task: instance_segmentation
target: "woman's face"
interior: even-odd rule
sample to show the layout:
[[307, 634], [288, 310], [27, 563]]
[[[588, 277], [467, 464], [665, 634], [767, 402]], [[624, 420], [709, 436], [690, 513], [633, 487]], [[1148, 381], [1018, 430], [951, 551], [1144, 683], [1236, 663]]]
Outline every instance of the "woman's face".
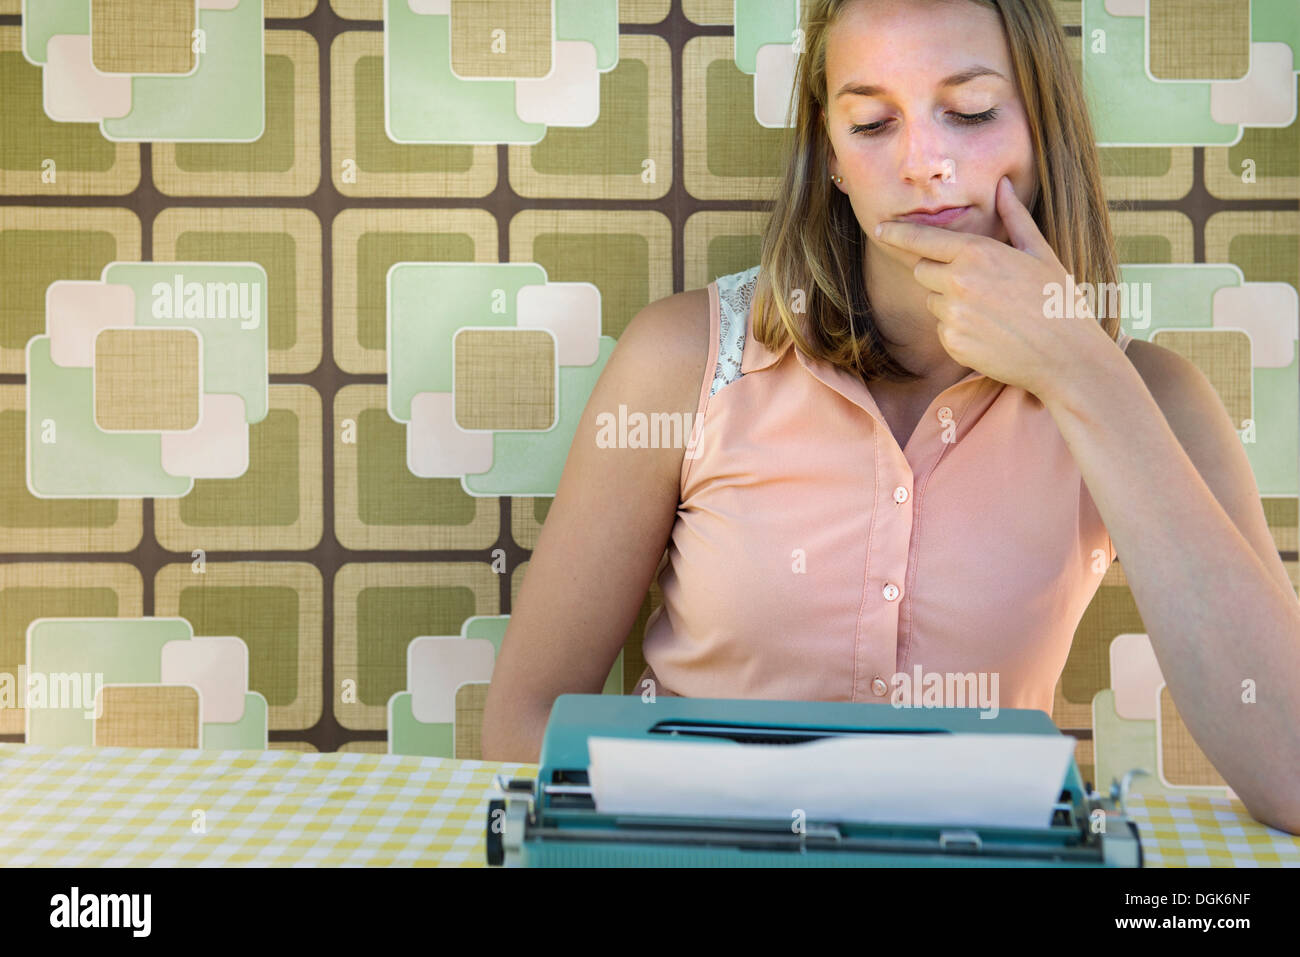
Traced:
[[1014, 82], [1009, 52], [998, 13], [973, 3], [918, 3], [913, 0], [863, 0], [844, 9], [828, 36], [826, 67], [829, 108], [826, 125], [831, 147], [830, 173], [844, 178], [835, 186], [847, 194], [873, 255], [884, 255], [911, 268], [919, 256], [875, 241], [874, 228], [878, 222], [900, 219], [917, 208], [970, 207], [950, 222], [928, 222], [948, 229], [985, 235], [1006, 243], [1009, 237], [997, 211], [995, 196], [999, 179], [1006, 174], [1019, 198], [1029, 209], [1037, 184], [1027, 116]]

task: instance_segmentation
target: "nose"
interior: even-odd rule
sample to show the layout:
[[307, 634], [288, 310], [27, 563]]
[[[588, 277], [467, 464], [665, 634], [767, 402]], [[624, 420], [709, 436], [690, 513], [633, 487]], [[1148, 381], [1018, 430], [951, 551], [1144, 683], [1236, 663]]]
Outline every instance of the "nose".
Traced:
[[955, 179], [955, 162], [947, 145], [946, 133], [938, 123], [929, 119], [922, 119], [907, 124], [900, 138], [902, 153], [900, 161], [900, 174], [906, 182], [926, 188], [936, 182]]

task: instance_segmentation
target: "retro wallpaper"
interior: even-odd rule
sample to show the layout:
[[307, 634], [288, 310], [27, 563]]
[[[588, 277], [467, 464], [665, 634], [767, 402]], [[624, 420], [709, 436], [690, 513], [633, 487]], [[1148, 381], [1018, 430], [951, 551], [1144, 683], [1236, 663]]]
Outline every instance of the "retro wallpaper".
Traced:
[[[47, 744], [368, 751], [476, 758], [483, 699], [508, 618], [588, 395], [626, 324], [646, 303], [756, 264], [765, 201], [777, 183], [798, 13], [796, 0], [0, 0], [0, 740]], [[1300, 0], [1055, 0], [1092, 102], [1124, 280], [1151, 283], [1157, 309], [1133, 334], [1186, 354], [1210, 377], [1242, 434], [1279, 552], [1300, 589], [1297, 547], [1300, 482], [1300, 128], [1297, 124]], [[1137, 763], [1160, 768], [1134, 788], [1225, 791], [1174, 710], [1118, 561], [1080, 624], [1051, 716], [1076, 737], [1083, 776], [1102, 785]], [[630, 694], [641, 671], [640, 633], [659, 596], [653, 585], [603, 690]]]

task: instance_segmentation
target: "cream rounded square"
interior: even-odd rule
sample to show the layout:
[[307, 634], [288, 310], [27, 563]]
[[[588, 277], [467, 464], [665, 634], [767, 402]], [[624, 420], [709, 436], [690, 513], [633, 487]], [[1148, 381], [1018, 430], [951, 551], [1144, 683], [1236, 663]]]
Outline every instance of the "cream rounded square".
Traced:
[[1215, 81], [1210, 84], [1210, 111], [1212, 119], [1218, 123], [1257, 126], [1289, 126], [1296, 118], [1296, 82], [1292, 67], [1293, 53], [1290, 44], [1278, 42], [1250, 43], [1250, 69], [1246, 76], [1236, 80]]
[[1212, 324], [1217, 329], [1239, 329], [1247, 332], [1251, 340], [1252, 366], [1256, 368], [1287, 368], [1292, 364], [1300, 332], [1300, 300], [1294, 286], [1285, 282], [1250, 282], [1237, 286], [1227, 286], [1216, 290], [1212, 300]]
[[411, 398], [411, 420], [407, 425], [407, 466], [413, 475], [423, 478], [457, 478], [469, 474], [479, 474], [491, 470], [493, 462], [493, 438], [491, 432], [470, 432], [459, 428], [454, 419], [454, 396], [450, 393], [420, 392]]
[[601, 298], [599, 288], [588, 282], [549, 282], [543, 285], [528, 285], [520, 288], [516, 300], [517, 329], [549, 330], [556, 340], [556, 363], [560, 366], [589, 366], [599, 358], [599, 342], [601, 331]]
[[63, 122], [97, 122], [102, 119], [122, 117], [130, 113], [132, 85], [131, 76], [102, 73], [93, 66], [90, 35], [57, 35], [49, 38], [47, 60], [42, 73], [43, 103], [45, 112], [53, 120]]
[[423, 723], [452, 723], [455, 718], [455, 694], [458, 687], [465, 682], [490, 681], [495, 661], [495, 650], [491, 640], [453, 636], [421, 636], [411, 640], [407, 650], [407, 685], [412, 694], [412, 714], [415, 719]]
[[168, 641], [161, 649], [161, 683], [192, 685], [200, 691], [202, 720], [215, 723], [235, 723], [243, 718], [248, 687], [248, 647], [241, 638], [233, 636], [196, 636], [191, 640]]
[[92, 368], [94, 364], [94, 349], [95, 337], [101, 329], [133, 327], [134, 323], [135, 297], [132, 287], [122, 284], [110, 284], [92, 280], [59, 280], [46, 287], [46, 330], [51, 339], [50, 356], [55, 364], [64, 367]]
[[249, 430], [245, 401], [239, 394], [205, 393], [202, 398], [199, 422], [192, 430], [185, 432], [163, 432], [161, 439], [161, 463], [163, 470], [172, 475], [196, 478], [237, 478], [245, 474], [249, 465]]
[[554, 45], [554, 63], [550, 75], [541, 79], [515, 79], [515, 102], [517, 116], [525, 122], [568, 127], [590, 127], [599, 119], [600, 95], [600, 74], [597, 68], [597, 50], [591, 43], [584, 41], [557, 41]]
[[761, 126], [771, 128], [786, 128], [787, 111], [793, 112], [792, 121], [797, 120], [797, 107], [793, 108], [790, 99], [795, 82], [797, 59], [792, 44], [766, 44], [758, 48], [756, 55], [756, 71], [754, 79], [754, 112], [756, 120]]
[[1110, 682], [1113, 690], [1116, 714], [1123, 719], [1154, 721], [1157, 716], [1159, 687], [1165, 683], [1148, 636], [1144, 634], [1131, 633], [1117, 635], [1109, 647]]

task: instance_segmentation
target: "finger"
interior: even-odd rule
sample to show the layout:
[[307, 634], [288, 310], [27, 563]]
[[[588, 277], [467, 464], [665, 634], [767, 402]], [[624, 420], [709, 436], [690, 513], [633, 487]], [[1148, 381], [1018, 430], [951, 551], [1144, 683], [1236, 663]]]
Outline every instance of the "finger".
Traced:
[[939, 262], [950, 263], [965, 246], [975, 239], [972, 235], [915, 223], [888, 221], [877, 224], [875, 235], [883, 242]]
[[942, 294], [938, 292], [931, 292], [927, 294], [926, 305], [929, 312], [937, 319], [941, 322], [947, 318], [946, 310], [950, 300]]
[[949, 293], [952, 265], [926, 258], [921, 258], [913, 269], [914, 277], [921, 286], [939, 293]]
[[1041, 259], [1044, 252], [1054, 256], [1048, 243], [1041, 233], [1030, 212], [1020, 200], [1007, 177], [1003, 176], [999, 181], [996, 191], [996, 203], [998, 212], [1014, 247]]

